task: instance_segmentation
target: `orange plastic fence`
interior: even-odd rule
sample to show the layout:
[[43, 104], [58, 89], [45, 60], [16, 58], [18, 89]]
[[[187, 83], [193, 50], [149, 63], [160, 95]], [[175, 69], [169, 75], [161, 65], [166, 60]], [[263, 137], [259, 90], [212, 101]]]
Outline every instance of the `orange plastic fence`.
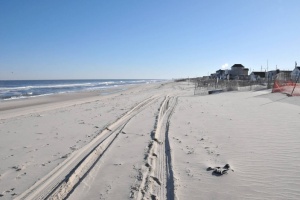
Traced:
[[272, 91], [273, 93], [280, 92], [278, 93], [283, 93], [294, 96], [300, 96], [300, 83], [295, 83], [292, 81], [291, 80], [287, 81], [275, 80], [273, 86]]

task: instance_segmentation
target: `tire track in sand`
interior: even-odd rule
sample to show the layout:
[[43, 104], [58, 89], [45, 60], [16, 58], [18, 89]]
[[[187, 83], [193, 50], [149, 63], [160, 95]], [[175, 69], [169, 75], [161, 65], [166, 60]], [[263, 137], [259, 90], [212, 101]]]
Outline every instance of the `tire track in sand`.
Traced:
[[148, 151], [145, 157], [147, 170], [143, 170], [143, 176], [137, 197], [137, 199], [175, 199], [174, 186], [174, 180], [170, 146], [169, 137], [169, 133], [170, 119], [172, 115], [177, 104], [178, 97], [174, 97], [166, 96], [161, 105], [155, 123], [154, 130], [151, 135], [151, 140], [148, 146]]
[[154, 96], [146, 99], [135, 106], [129, 111], [122, 116], [113, 123], [105, 128], [99, 135], [88, 144], [82, 148], [75, 152], [43, 178], [34, 184], [34, 185], [19, 196], [15, 199], [63, 199], [67, 198], [70, 194], [83, 179], [94, 166], [96, 162], [97, 162], [118, 136], [119, 134], [130, 120], [132, 118], [137, 114], [156, 101], [160, 96]]

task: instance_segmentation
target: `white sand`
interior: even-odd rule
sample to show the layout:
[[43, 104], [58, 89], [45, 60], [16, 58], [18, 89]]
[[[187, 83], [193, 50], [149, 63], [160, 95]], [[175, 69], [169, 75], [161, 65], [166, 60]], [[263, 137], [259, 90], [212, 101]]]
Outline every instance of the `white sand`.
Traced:
[[[181, 98], [173, 117], [171, 128], [174, 169], [176, 180], [176, 194], [179, 199], [300, 199], [300, 173], [299, 169], [300, 163], [300, 126], [299, 122], [300, 116], [299, 98], [295, 98], [298, 102], [298, 106], [282, 102], [275, 102], [263, 97], [279, 96], [284, 99], [286, 97], [280, 94], [259, 95], [259, 92], [242, 92], [237, 93], [224, 93], [213, 96], [205, 96], [201, 98]], [[206, 167], [222, 167], [228, 163], [235, 172], [229, 171], [227, 175], [219, 176], [214, 176], [211, 171], [206, 171]], [[184, 116], [181, 112], [190, 113]]]
[[[36, 98], [32, 100], [18, 101], [0, 104], [0, 189], [1, 199], [25, 199], [44, 198], [61, 199], [66, 197], [70, 199], [244, 199], [300, 199], [300, 122], [300, 97], [287, 97], [281, 94], [269, 94], [269, 91], [253, 92], [231, 92], [205, 96], [193, 96], [193, 85], [186, 83], [167, 83], [165, 84], [152, 84], [133, 87], [125, 91], [103, 96], [93, 92], [51, 97]], [[231, 167], [225, 175], [217, 176], [206, 170], [209, 167], [222, 167], [228, 163]]]

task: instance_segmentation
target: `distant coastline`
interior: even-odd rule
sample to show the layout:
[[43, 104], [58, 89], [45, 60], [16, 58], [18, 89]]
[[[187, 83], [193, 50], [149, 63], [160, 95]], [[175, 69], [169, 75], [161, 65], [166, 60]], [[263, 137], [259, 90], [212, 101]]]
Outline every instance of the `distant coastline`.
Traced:
[[110, 88], [114, 88], [122, 86], [141, 84], [145, 84], [166, 81], [161, 79], [68, 79], [64, 80], [0, 80], [0, 101], [7, 100], [21, 99], [40, 96], [45, 96], [57, 94], [86, 91], [105, 90]]

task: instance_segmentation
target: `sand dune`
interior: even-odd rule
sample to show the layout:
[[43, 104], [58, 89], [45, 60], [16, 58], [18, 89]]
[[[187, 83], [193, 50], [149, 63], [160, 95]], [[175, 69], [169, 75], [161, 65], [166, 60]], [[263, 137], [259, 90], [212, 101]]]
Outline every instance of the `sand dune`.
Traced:
[[0, 199], [157, 199], [300, 199], [300, 175], [300, 134], [300, 101], [299, 97], [287, 97], [281, 94], [272, 94], [268, 91], [250, 92], [230, 92], [204, 96], [193, 96], [193, 84], [168, 82], [163, 84], [159, 83], [133, 87], [127, 90], [104, 96], [96, 93], [80, 94], [52, 101], [36, 98], [34, 103], [25, 103], [19, 102], [15, 109], [13, 103], [5, 104], [1, 102], [2, 110], [0, 114], [0, 151]]

